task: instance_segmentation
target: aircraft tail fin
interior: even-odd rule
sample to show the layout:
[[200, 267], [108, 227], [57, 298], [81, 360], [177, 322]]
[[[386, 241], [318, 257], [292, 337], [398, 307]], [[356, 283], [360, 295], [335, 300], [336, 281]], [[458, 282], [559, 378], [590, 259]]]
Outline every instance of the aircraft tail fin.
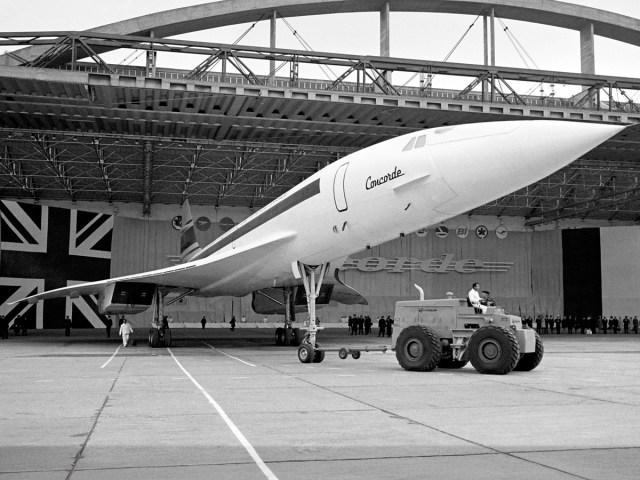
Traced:
[[184, 200], [183, 206], [181, 231], [180, 252], [180, 263], [188, 262], [192, 258], [201, 251], [200, 247], [195, 234], [194, 222], [188, 200]]

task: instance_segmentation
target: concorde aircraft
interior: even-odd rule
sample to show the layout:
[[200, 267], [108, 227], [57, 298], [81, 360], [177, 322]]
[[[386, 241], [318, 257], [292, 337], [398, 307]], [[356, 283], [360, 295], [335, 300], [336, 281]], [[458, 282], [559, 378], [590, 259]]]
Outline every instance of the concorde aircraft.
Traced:
[[[433, 128], [396, 137], [348, 155], [319, 171], [203, 248], [196, 243], [190, 212], [186, 209], [182, 228], [181, 263], [171, 267], [51, 290], [19, 300], [34, 303], [39, 300], [65, 296], [98, 295], [100, 313], [138, 313], [156, 304], [155, 318], [161, 318], [165, 295], [170, 290], [201, 297], [259, 295], [275, 300], [274, 291], [284, 292], [284, 307], [289, 313], [293, 289], [303, 284], [309, 319], [305, 342], [316, 348], [316, 300], [328, 301], [335, 289], [334, 299], [346, 303], [363, 302], [361, 296], [343, 284], [337, 274], [331, 277], [332, 269], [349, 255], [456, 216], [538, 181], [568, 164], [626, 127], [615, 125], [545, 120], [490, 122]], [[291, 322], [286, 319], [285, 327], [276, 333], [287, 341], [291, 336]], [[151, 328], [150, 344], [157, 346], [157, 336]]]

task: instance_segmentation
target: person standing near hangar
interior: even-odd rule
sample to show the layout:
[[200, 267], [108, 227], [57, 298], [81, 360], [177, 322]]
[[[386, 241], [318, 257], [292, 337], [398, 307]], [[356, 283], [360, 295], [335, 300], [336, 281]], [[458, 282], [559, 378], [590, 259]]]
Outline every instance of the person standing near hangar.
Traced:
[[64, 324], [65, 336], [69, 337], [70, 335], [71, 328], [72, 324], [72, 322], [69, 316], [67, 315], [64, 320]]
[[8, 331], [9, 321], [4, 315], [0, 315], [0, 333], [2, 337], [2, 339], [8, 339]]
[[105, 326], [107, 338], [110, 338], [112, 325], [113, 325], [113, 322], [109, 314], [107, 316], [104, 323], [105, 323]]
[[381, 316], [378, 322], [379, 332], [378, 337], [384, 337], [385, 333], [386, 323], [384, 316]]
[[133, 333], [133, 329], [130, 324], [129, 324], [125, 318], [123, 318], [122, 323], [120, 327], [119, 333], [122, 337], [124, 347], [128, 347], [127, 346], [129, 342], [130, 335]]

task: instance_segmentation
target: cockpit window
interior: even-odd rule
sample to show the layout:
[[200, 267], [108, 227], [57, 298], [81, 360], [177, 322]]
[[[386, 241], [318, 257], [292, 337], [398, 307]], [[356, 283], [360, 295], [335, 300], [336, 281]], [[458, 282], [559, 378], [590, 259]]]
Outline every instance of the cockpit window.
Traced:
[[415, 138], [411, 138], [411, 139], [403, 149], [404, 152], [409, 151], [413, 148], [416, 138], [414, 137]]
[[426, 135], [422, 135], [417, 137], [413, 137], [406, 145], [403, 149], [404, 153], [405, 152], [409, 151], [415, 148], [421, 148], [425, 146], [426, 144]]

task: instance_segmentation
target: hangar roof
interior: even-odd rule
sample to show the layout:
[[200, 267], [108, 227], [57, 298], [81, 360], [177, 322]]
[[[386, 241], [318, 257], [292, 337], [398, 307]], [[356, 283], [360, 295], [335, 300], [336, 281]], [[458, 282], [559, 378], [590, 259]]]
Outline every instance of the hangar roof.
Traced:
[[[224, 86], [204, 92], [194, 89], [144, 85], [126, 76], [118, 77], [24, 68], [19, 74], [0, 73], [0, 185], [3, 198], [180, 204], [187, 196], [193, 204], [225, 205], [262, 207], [325, 165], [351, 152], [394, 136], [429, 127], [501, 119], [522, 118], [506, 113], [497, 115], [464, 109], [419, 108], [401, 98], [393, 100], [379, 94], [352, 95], [342, 92], [295, 95], [296, 90], [270, 87]], [[640, 126], [631, 127], [549, 178], [475, 210], [475, 214], [518, 216], [545, 220], [570, 217], [640, 222], [639, 154]]]
[[[421, 92], [404, 90], [391, 95], [380, 90], [385, 84], [354, 85], [344, 82], [337, 89], [313, 80], [274, 79], [269, 83], [252, 82], [249, 74], [227, 74], [223, 80], [214, 73], [196, 80], [186, 79], [188, 73], [166, 69], [149, 78], [142, 69], [120, 67], [110, 72], [100, 67], [78, 64], [76, 70], [0, 66], [0, 198], [142, 203], [145, 213], [155, 203], [180, 204], [187, 196], [192, 204], [262, 207], [325, 165], [353, 151], [402, 134], [425, 128], [474, 122], [529, 118], [560, 118], [573, 120], [633, 123], [629, 128], [552, 176], [471, 212], [475, 214], [526, 217], [530, 226], [564, 218], [602, 219], [636, 223], [640, 221], [640, 142], [640, 114], [635, 104], [596, 110], [569, 108], [560, 101], [509, 103], [507, 96], [502, 103], [486, 103], [472, 94], [462, 96], [457, 92]], [[400, 59], [386, 59], [384, 68], [469, 70], [473, 66], [411, 63]], [[576, 84], [640, 86], [639, 79], [611, 79], [587, 76], [573, 78], [567, 74], [563, 80]], [[513, 79], [540, 76], [540, 72], [504, 68], [499, 74]], [[282, 50], [254, 49], [253, 54], [283, 55]], [[295, 57], [306, 52], [283, 52]]]

